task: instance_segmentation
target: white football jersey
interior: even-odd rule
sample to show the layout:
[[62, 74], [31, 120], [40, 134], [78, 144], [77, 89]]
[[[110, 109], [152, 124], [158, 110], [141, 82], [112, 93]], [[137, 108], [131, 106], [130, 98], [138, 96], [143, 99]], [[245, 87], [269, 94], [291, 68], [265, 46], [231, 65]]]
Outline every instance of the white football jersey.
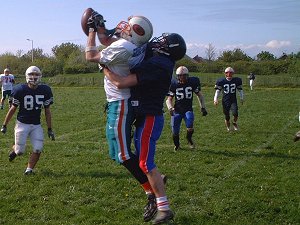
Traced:
[[[121, 76], [126, 76], [130, 73], [129, 62], [133, 55], [135, 49], [137, 49], [137, 46], [130, 42], [122, 38], [112, 43], [110, 46], [109, 46], [102, 50], [100, 58], [99, 63], [105, 65], [113, 72]], [[110, 102], [130, 98], [130, 88], [119, 89], [111, 82], [104, 76], [104, 88], [106, 93], [107, 101]], [[137, 60], [141, 60], [143, 58], [136, 58]]]
[[2, 84], [2, 91], [12, 90], [13, 89], [13, 85], [14, 75], [10, 74], [9, 75], [1, 74], [0, 77], [0, 81]]

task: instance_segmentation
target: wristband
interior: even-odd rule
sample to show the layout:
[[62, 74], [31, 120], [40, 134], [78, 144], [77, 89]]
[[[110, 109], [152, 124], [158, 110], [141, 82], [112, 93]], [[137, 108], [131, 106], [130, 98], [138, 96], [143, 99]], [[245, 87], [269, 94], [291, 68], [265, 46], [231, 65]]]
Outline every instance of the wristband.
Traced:
[[85, 52], [96, 51], [98, 50], [96, 46], [88, 46], [85, 48]]
[[89, 33], [91, 32], [95, 32], [97, 31], [93, 28], [89, 28]]

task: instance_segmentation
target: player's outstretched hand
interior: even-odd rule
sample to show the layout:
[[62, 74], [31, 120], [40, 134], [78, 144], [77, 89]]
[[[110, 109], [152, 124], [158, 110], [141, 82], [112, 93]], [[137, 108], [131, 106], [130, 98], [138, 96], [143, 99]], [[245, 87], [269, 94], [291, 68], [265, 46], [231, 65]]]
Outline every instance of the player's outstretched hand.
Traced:
[[202, 116], [207, 116], [208, 113], [205, 108], [201, 108]]
[[5, 134], [7, 130], [7, 129], [6, 125], [2, 125], [1, 130], [2, 133]]
[[55, 136], [54, 133], [51, 128], [48, 128], [48, 137], [52, 139], [51, 140], [55, 141], [53, 140], [55, 140]]
[[89, 28], [93, 28], [95, 32], [100, 27], [105, 27], [105, 22], [106, 22], [101, 14], [100, 15], [97, 11], [93, 11], [92, 14], [88, 20], [87, 24]]

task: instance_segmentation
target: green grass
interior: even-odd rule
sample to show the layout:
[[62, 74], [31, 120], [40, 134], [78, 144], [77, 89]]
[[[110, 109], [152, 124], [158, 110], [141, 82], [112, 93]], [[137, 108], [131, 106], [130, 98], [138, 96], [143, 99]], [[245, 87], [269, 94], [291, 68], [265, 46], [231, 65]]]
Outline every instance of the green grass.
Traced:
[[[52, 77], [43, 77], [43, 81], [49, 84], [57, 86], [92, 86], [96, 87], [103, 86], [103, 73], [90, 73], [88, 74], [71, 74], [59, 75]], [[276, 75], [257, 75], [255, 81], [255, 87], [293, 87], [300, 88], [300, 76], [288, 74], [278, 74]], [[200, 77], [201, 82], [202, 86], [206, 87], [210, 87], [214, 85], [216, 81], [216, 79], [223, 76], [222, 74], [205, 73], [201, 73], [197, 72], [198, 73], [191, 73], [191, 75]], [[249, 86], [249, 81], [246, 74], [237, 74], [234, 76], [238, 76], [242, 78], [245, 86]], [[19, 76], [16, 78], [17, 82], [23, 82], [25, 76]]]
[[[203, 87], [208, 111], [208, 117], [202, 117], [196, 99], [194, 108], [196, 114], [194, 139], [196, 146], [196, 150], [190, 150], [186, 144], [184, 124], [182, 125], [181, 140], [182, 150], [174, 153], [171, 138], [170, 119], [167, 113], [163, 134], [158, 143], [156, 160], [159, 170], [168, 176], [167, 194], [176, 216], [174, 224], [194, 225], [205, 224], [300, 224], [300, 144], [292, 141], [294, 133], [299, 130], [298, 112], [300, 111], [300, 90], [296, 88], [267, 88], [255, 87], [253, 92], [245, 85], [245, 105], [239, 105], [240, 116], [239, 121], [240, 130], [236, 132], [226, 132], [221, 105], [214, 107], [212, 103], [214, 93], [213, 86]], [[56, 134], [56, 141], [53, 142], [46, 138], [44, 151], [36, 168], [36, 176], [23, 176], [31, 148], [28, 144], [26, 155], [17, 158], [12, 162], [8, 162], [8, 153], [13, 142], [14, 119], [9, 123], [7, 135], [0, 135], [0, 198], [0, 224], [8, 225], [13, 224], [60, 224], [64, 225], [79, 224], [95, 224], [126, 225], [149, 224], [142, 221], [142, 213], [146, 198], [141, 188], [123, 167], [117, 165], [109, 159], [105, 134], [105, 115], [103, 111], [105, 97], [103, 88], [92, 87], [53, 87], [55, 103], [52, 107], [53, 119], [53, 128]], [[0, 117], [3, 121], [7, 109], [0, 111]]]

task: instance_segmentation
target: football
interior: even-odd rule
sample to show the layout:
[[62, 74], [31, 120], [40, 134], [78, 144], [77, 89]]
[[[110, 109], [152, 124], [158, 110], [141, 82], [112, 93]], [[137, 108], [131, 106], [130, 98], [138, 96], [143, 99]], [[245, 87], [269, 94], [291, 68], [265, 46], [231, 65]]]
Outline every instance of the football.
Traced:
[[87, 8], [83, 13], [82, 17], [81, 18], [81, 26], [84, 33], [88, 36], [89, 32], [89, 27], [88, 29], [87, 22], [88, 20], [92, 14], [93, 11], [95, 11], [91, 8]]

